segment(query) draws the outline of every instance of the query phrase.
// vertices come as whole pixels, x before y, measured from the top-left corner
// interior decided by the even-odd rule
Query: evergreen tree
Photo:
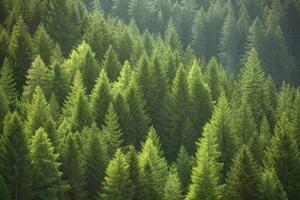
[[[276,173],[272,170],[265,170],[262,175],[260,183],[260,195],[261,193],[260,199],[269,200],[287,200],[287,197],[285,192],[280,182],[277,177]]]
[[[62,177],[63,180],[67,181],[71,188],[67,191],[66,195],[66,199],[73,200],[82,199],[83,195],[82,186],[83,182],[82,177],[82,163],[81,159],[82,159],[80,150],[77,143],[75,136],[69,134],[63,146],[61,157],[62,162],[61,169],[63,174]]]
[[[198,144],[198,149],[196,155],[196,165],[193,169],[191,178],[192,182],[187,193],[186,200],[207,199],[222,199],[223,186],[221,184],[221,179],[220,177],[223,164],[218,162],[221,153],[219,152],[218,136],[212,126],[209,124],[204,127],[203,137]]]
[[[1,170],[0,170],[4,180],[3,183],[6,183],[7,188],[7,192],[12,199],[22,199],[26,200],[32,199],[32,171],[30,163],[30,159],[29,150],[27,144],[27,139],[25,134],[23,130],[23,124],[18,114],[15,112],[7,115],[4,121],[3,134],[1,137],[0,150],[0,163]],[[1,187],[1,189],[5,190],[6,189]],[[5,194],[1,193],[0,196]]]
[[[8,59],[5,59],[1,70],[0,73],[0,86],[2,89],[8,100],[9,105],[14,105],[15,102],[17,97],[18,97],[18,94],[16,90],[16,85],[14,79],[13,71],[12,70],[9,62]]]
[[[112,13],[115,17],[116,16],[121,19],[125,22],[127,23],[129,20],[129,16],[128,11],[130,0],[113,0],[112,3],[113,1],[112,9]]]
[[[129,170],[130,180],[132,181],[133,187],[133,192],[132,199],[134,200],[138,200],[141,195],[142,191],[141,177],[139,173],[138,159],[138,155],[133,145],[130,145],[126,154],[127,161],[129,165]]]
[[[298,146],[299,148],[300,146],[300,91],[296,91],[298,92],[295,95],[295,97],[292,110],[291,116],[291,120],[293,128],[293,131],[297,140]]]
[[[128,162],[125,156],[120,149],[118,149],[115,154],[113,159],[110,161],[106,170],[106,176],[103,183],[103,190],[100,195],[101,199],[104,200],[109,200],[114,199],[125,200],[132,199],[133,193],[133,187],[132,182],[130,179],[130,173],[129,169],[130,169]]]
[[[9,105],[8,100],[2,88],[0,86],[0,135],[2,134],[2,130],[4,123],[4,119],[9,110]]]
[[[43,61],[44,61],[46,65],[49,65],[51,60],[51,56],[53,55],[53,51],[55,47],[55,43],[54,42],[50,37],[45,29],[46,28],[42,25],[39,25],[38,29],[37,30],[34,35],[33,40],[35,54],[40,56]]]
[[[85,151],[84,175],[84,190],[86,194],[86,199],[94,200],[97,199],[97,195],[101,188],[101,183],[103,180],[106,164],[105,157],[105,153],[103,147],[100,142],[99,134],[96,127],[92,127],[92,131],[88,137],[86,153]]]
[[[122,30],[119,34],[119,36],[117,42],[117,52],[119,61],[123,64],[126,60],[131,60],[131,56],[133,51],[134,51],[134,42],[130,35],[128,30],[123,27],[122,26]]]
[[[258,154],[258,161],[262,161],[265,156],[265,151],[272,137],[269,123],[266,117],[264,117],[261,123],[259,131],[258,142],[258,146],[256,147]]]
[[[207,36],[206,29],[205,29],[207,17],[205,12],[203,8],[200,9],[200,10],[196,12],[193,23],[192,30],[192,46],[195,52],[195,53],[198,57],[203,56],[207,57],[206,56],[206,54],[203,54],[206,52],[205,49],[207,45],[207,39],[206,41]]]
[[[38,56],[32,64],[28,71],[28,73],[26,77],[26,85],[24,86],[24,90],[23,95],[25,100],[27,100],[31,99],[34,92],[37,86],[38,87],[39,86],[42,90],[46,92],[45,94],[47,98],[49,98],[52,87],[51,83],[52,77],[51,71],[45,66],[45,64],[42,59]]]
[[[191,119],[193,128],[194,126],[195,134],[193,140],[194,142],[198,137],[199,139],[199,133],[201,133],[203,127],[210,117],[211,116],[213,107],[212,102],[210,91],[207,84],[205,83],[204,82],[202,73],[201,75],[201,70],[197,62],[194,59],[194,61],[188,75],[188,84],[189,94],[191,102],[191,111],[192,115]]]
[[[92,118],[89,106],[88,98],[85,94],[85,89],[83,85],[83,83],[80,72],[78,71],[75,76],[71,90],[69,93],[63,108],[63,113],[67,120],[70,127],[73,132],[77,131],[81,131],[84,126],[90,126],[92,122]]]
[[[31,155],[31,162],[33,170],[33,175],[32,179],[33,183],[32,185],[33,195],[33,199],[59,199],[62,195],[68,188],[68,185],[64,184],[61,179],[62,173],[59,169],[61,164],[58,160],[60,155],[54,153],[54,149],[49,138],[43,128],[39,128],[35,133],[32,138],[30,149]]]
[[[0,26],[0,47],[2,50],[0,53],[0,65],[4,64],[4,60],[7,56],[7,49],[9,42],[9,35],[4,27]]]
[[[103,66],[102,66],[111,82],[116,81],[119,76],[121,69],[121,65],[119,61],[118,60],[117,55],[112,46],[109,46],[108,50],[106,52],[104,59]]]
[[[104,18],[99,12],[99,11],[95,10],[91,15],[88,20],[86,27],[87,25],[87,27],[84,34],[83,39],[88,43],[95,54],[96,57],[99,62],[102,62],[103,59],[106,51],[108,49],[109,45],[112,41],[112,34],[110,29]]]
[[[243,146],[236,155],[234,159],[232,167],[228,174],[228,178],[226,181],[226,185],[225,189],[224,198],[229,200],[236,199],[252,200],[259,199],[259,184],[260,174],[258,166],[255,161],[248,147]]]
[[[115,112],[112,104],[110,104],[110,105],[107,112],[105,116],[105,122],[103,126],[102,127],[102,140],[105,146],[108,158],[112,158],[117,150],[117,149],[121,147],[123,141],[122,137],[123,137],[122,131],[120,130],[118,118]]]
[[[179,200],[183,199],[181,184],[177,173],[176,168],[171,168],[169,171],[168,175],[164,189],[164,193],[163,200]]]
[[[177,159],[175,164],[178,175],[178,177],[182,186],[183,194],[186,194],[188,186],[190,183],[190,175],[194,164],[193,159],[188,153],[182,145],[178,153]]]
[[[86,88],[87,93],[90,93],[94,85],[97,78],[97,76],[99,72],[99,66],[94,54],[91,49],[91,48],[86,42],[82,42],[78,47],[71,52],[69,59],[64,62],[64,66],[66,70],[69,74],[69,76],[72,81],[75,76],[77,71],[80,71],[83,81],[84,85]]]
[[[95,119],[95,121],[98,127],[102,127],[105,118],[105,114],[107,113],[108,108],[111,101],[111,96],[110,91],[111,87],[106,73],[103,69],[101,71],[98,78],[97,77],[96,83],[93,90],[92,91],[90,99],[91,99],[90,104],[91,110]]]
[[[16,82],[16,87],[18,91],[22,91],[22,86],[24,85],[25,81],[25,75],[27,70],[30,66],[34,58],[34,53],[32,40],[29,31],[28,33],[28,28],[22,18],[19,18],[16,24],[13,29],[9,42],[8,49],[8,54],[12,68],[13,69],[14,77],[17,77]]]
[[[145,142],[142,146],[141,152],[138,157],[139,168],[142,179],[142,183],[143,191],[141,199],[162,199],[164,194],[164,187],[166,182],[168,166],[166,161],[163,156],[160,148],[158,138],[156,133],[154,129],[150,127],[147,138]]]
[[[292,132],[291,125],[288,119],[286,114],[283,114],[276,126],[275,130],[275,134],[272,138],[269,146],[266,151],[266,158],[264,163],[267,168],[274,168],[275,172],[282,184],[284,190],[286,191],[288,199],[294,199],[299,197],[300,191],[300,184],[297,178],[295,178],[299,176],[300,168],[300,159],[299,150],[297,147],[296,141]]]
[[[241,86],[242,98],[248,103],[251,108],[254,119],[257,125],[259,125],[259,123],[262,119],[264,115],[268,115],[268,119],[271,113],[270,96],[266,93],[265,82],[265,75],[261,67],[258,55],[255,49],[251,49],[248,56],[247,61],[242,73],[241,78]]]
[[[25,125],[25,129],[28,136],[30,138],[34,135],[37,130],[42,127],[48,135],[48,137],[51,141],[53,146],[57,147],[58,143],[56,133],[56,125],[52,117],[51,110],[50,106],[46,100],[44,95],[43,92],[39,86],[35,90],[31,101],[27,108],[27,116]]]

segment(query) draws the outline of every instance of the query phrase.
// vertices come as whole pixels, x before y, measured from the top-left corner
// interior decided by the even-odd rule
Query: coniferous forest
[[[300,12],[300,1],[296,0],[0,0],[0,200],[300,200],[300,86]]]

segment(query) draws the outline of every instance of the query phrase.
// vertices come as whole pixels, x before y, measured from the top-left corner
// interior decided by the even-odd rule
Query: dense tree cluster
[[[44,199],[95,200],[203,200],[293,200],[300,199],[300,89],[294,85],[300,84],[300,26],[300,3],[296,0],[216,0],[212,1],[206,0],[54,0],[0,0],[0,199],[7,200],[13,199],[36,200]]]

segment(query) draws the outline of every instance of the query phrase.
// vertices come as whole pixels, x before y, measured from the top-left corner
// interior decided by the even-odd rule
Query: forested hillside
[[[300,2],[296,0],[0,0],[0,200],[7,200],[300,200],[300,87]]]

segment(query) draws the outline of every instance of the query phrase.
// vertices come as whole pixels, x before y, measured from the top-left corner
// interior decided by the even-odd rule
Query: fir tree
[[[233,161],[233,164],[228,174],[228,178],[226,181],[226,185],[225,189],[224,198],[229,200],[236,199],[252,200],[259,199],[259,195],[260,193],[259,188],[259,184],[260,174],[258,166],[255,161],[248,147],[243,146],[236,155]]]
[[[9,110],[9,105],[8,100],[2,88],[0,86],[0,135],[1,135],[3,128],[2,130],[4,123],[4,119]]]
[[[283,114],[276,126],[275,130],[275,134],[272,138],[269,146],[266,151],[266,158],[264,163],[267,168],[274,168],[275,172],[282,184],[284,190],[286,191],[288,199],[294,199],[299,197],[300,193],[300,185],[298,179],[295,177],[299,177],[300,167],[300,159],[299,150],[297,147],[296,141],[292,132],[291,125],[288,119],[286,114]]]
[[[112,46],[109,46],[108,50],[106,52],[104,59],[103,66],[102,66],[111,82],[116,81],[119,76],[121,68],[121,65],[119,61],[118,60],[117,55]]]
[[[125,22],[127,23],[129,20],[129,16],[128,11],[130,0],[113,0],[112,3],[113,1],[112,9],[112,13],[115,17],[116,16],[121,19]]]
[[[51,110],[50,106],[46,100],[44,95],[43,92],[40,87],[37,87],[34,91],[34,93],[31,101],[27,108],[27,116],[25,125],[25,129],[27,134],[30,139],[40,127],[42,127],[48,135],[48,137],[51,141],[53,146],[57,148],[57,142],[56,129],[56,125],[52,117]]]
[[[12,72],[11,66],[8,60],[9,59],[5,59],[1,70],[0,73],[0,86],[2,89],[8,100],[9,105],[14,105],[15,102],[17,97],[18,97],[18,94],[16,90],[16,85],[14,79],[13,70]]]
[[[83,85],[83,83],[80,72],[78,71],[74,79],[73,84],[66,100],[65,105],[64,103],[63,113],[67,120],[70,127],[74,132],[77,131],[81,131],[84,126],[88,126],[92,123],[92,118],[89,106],[88,98],[85,94],[85,89]]]
[[[105,146],[108,158],[112,158],[117,150],[117,149],[121,147],[123,141],[122,137],[123,137],[122,131],[120,130],[118,118],[115,112],[112,104],[110,104],[110,105],[107,112],[105,116],[105,122],[103,126],[102,127],[102,140]]]
[[[293,128],[293,131],[297,140],[299,148],[300,146],[300,92],[299,90],[296,94],[293,105],[293,107],[291,115],[291,120]]]
[[[55,47],[55,43],[54,42],[50,37],[45,29],[46,28],[42,25],[39,25],[38,29],[37,30],[34,35],[33,40],[35,54],[40,56],[43,61],[44,61],[46,65],[49,65],[51,60],[52,54],[53,56],[53,51]]]
[[[62,173],[59,169],[61,163],[58,162],[59,154],[54,154],[54,149],[49,138],[43,128],[39,128],[35,133],[32,139],[30,148],[31,156],[31,162],[33,170],[33,175],[32,179],[33,183],[32,187],[33,193],[33,199],[59,199],[66,190],[68,189],[68,185],[64,184],[61,179]]]
[[[107,200],[116,199],[123,200],[132,199],[133,193],[133,187],[132,182],[130,179],[130,173],[129,169],[130,169],[128,162],[125,156],[120,149],[118,149],[115,154],[112,160],[110,161],[106,170],[106,176],[103,183],[103,190],[100,195],[101,199],[103,200]]]
[[[179,200],[183,199],[182,190],[180,180],[177,173],[176,168],[171,168],[169,171],[168,175],[164,189],[164,193],[163,200]]]
[[[9,113],[6,117],[4,121],[3,134],[1,137],[0,154],[0,161],[1,173],[7,186],[7,190],[9,195],[12,199],[21,199],[28,200],[32,198],[32,171],[30,163],[30,159],[29,150],[27,144],[27,138],[23,128],[23,124],[21,120],[19,115],[15,112],[16,113]],[[5,188],[0,187],[4,190]]]
[[[285,192],[276,174],[273,170],[265,170],[262,175],[261,177],[260,186],[260,199],[269,200],[287,200],[287,197]]]
[[[105,118],[105,114],[107,113],[108,108],[111,101],[111,96],[110,91],[111,87],[106,73],[103,69],[101,71],[98,78],[97,77],[96,83],[90,97],[91,101],[90,104],[91,110],[95,119],[96,124],[100,127],[102,126]]]
[[[105,160],[105,153],[103,147],[100,142],[99,134],[96,127],[92,127],[93,129],[89,136],[88,135],[87,148],[85,153],[84,174],[84,189],[86,196],[87,200],[88,199],[94,200],[97,199],[97,195],[101,188],[101,183],[105,174],[106,161]]]
[[[127,61],[131,60],[131,55],[133,50],[134,44],[134,42],[130,35],[128,30],[126,29],[122,31],[121,32],[117,41],[117,49],[118,58],[121,64],[123,64],[127,59]],[[123,29],[125,28],[124,26]]]
[[[25,75],[27,70],[30,66],[34,58],[33,44],[32,41],[30,34],[26,25],[22,18],[19,18],[16,24],[13,29],[8,47],[8,55],[11,62],[12,70],[13,68],[14,77],[17,77],[16,82],[16,87],[18,91],[22,91],[22,86],[24,85],[25,81]]]

